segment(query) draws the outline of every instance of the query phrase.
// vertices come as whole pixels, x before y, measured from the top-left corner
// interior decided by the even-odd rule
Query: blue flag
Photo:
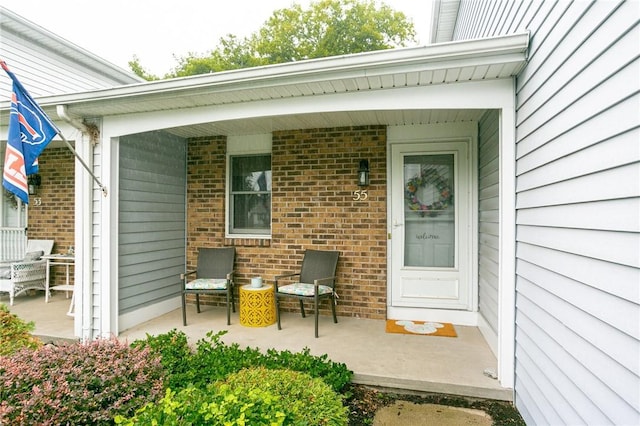
[[[28,188],[27,175],[38,173],[38,157],[48,144],[59,131],[49,118],[8,68],[4,61],[0,61],[2,67],[13,81],[13,90],[11,102],[8,133],[3,175],[3,186],[20,198],[24,202],[28,204]]]

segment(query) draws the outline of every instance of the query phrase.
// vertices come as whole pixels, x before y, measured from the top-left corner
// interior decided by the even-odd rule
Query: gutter
[[[68,112],[67,105],[57,105],[56,110],[58,117],[80,131],[84,134],[90,133],[88,127],[80,120],[76,118],[71,116]]]
[[[108,101],[117,99],[147,96],[195,91],[201,94],[203,90],[218,91],[243,90],[288,84],[307,83],[318,82],[343,78],[366,77],[404,72],[413,67],[424,69],[442,68],[459,65],[461,63],[487,63],[500,62],[500,57],[526,61],[530,35],[527,31],[516,34],[496,37],[443,43],[414,47],[371,52],[308,60],[299,62],[272,65],[157,81],[134,84],[112,88],[72,94],[48,96],[39,99],[40,105],[64,104],[68,106],[79,103]]]

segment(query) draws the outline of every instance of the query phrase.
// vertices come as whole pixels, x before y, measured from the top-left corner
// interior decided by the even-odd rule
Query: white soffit
[[[108,89],[38,98],[38,102],[51,117],[57,117],[56,105],[65,105],[69,114],[80,119],[87,118],[115,116],[124,117],[139,113],[167,112],[202,107],[226,108],[277,100],[282,101],[301,99],[308,101],[315,96],[331,94],[366,93],[391,89],[445,85],[464,82],[508,79],[518,74],[526,63],[529,38],[528,32],[512,35],[482,39],[372,52],[275,65],[129,85]],[[434,117],[454,114],[459,119],[476,119],[481,110],[453,111],[415,111],[334,113],[328,112],[295,116],[272,117],[267,120],[256,116],[250,124],[246,119],[240,124],[232,120],[224,122],[192,124],[187,128],[165,122],[163,128],[171,128],[174,134],[185,137],[192,137],[222,134],[262,133],[284,128],[293,129],[343,125],[374,124],[392,125],[433,122]],[[0,113],[6,117],[9,102],[1,104]]]

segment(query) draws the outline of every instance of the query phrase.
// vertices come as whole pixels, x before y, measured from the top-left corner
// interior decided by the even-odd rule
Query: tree
[[[191,53],[186,57],[179,58],[177,67],[164,78],[178,77],[310,59],[402,47],[415,42],[415,32],[413,24],[402,12],[395,11],[382,2],[378,7],[374,0],[320,0],[310,4],[309,9],[303,9],[298,3],[287,9],[276,10],[257,32],[241,40],[230,34],[220,39],[219,45],[206,56],[198,57]],[[136,74],[148,79],[155,77],[147,73],[137,60],[129,64]]]
[[[149,73],[148,71],[143,68],[138,57],[134,55],[133,59],[128,62],[130,69],[137,75],[149,81],[157,80],[161,79],[159,77]]]
[[[268,64],[266,61],[256,56],[252,47],[251,39],[239,40],[233,35],[229,35],[225,38],[221,38],[219,47],[208,56],[202,57],[198,57],[191,54],[190,56],[178,59],[178,64],[173,73],[166,76],[168,78],[210,73],[228,70],[253,67]]]
[[[382,4],[377,9],[374,1],[340,0],[322,0],[311,4],[309,10],[303,10],[297,3],[289,9],[276,10],[254,38],[256,53],[262,58],[266,58],[269,63],[279,63],[385,49],[404,46],[407,41],[414,41],[415,33],[413,26],[402,12],[393,11],[389,6]]]

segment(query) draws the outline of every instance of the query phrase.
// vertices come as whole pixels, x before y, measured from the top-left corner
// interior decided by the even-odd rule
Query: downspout
[[[84,134],[90,134],[88,127],[81,121],[76,118],[70,116],[67,109],[67,105],[57,105],[56,107],[57,115],[63,120],[75,128],[79,130]]]
[[[80,291],[76,298],[76,303],[80,302],[78,310],[76,306],[75,312],[80,314],[80,325],[77,324],[77,314],[74,320],[74,332],[76,335],[80,334],[81,340],[86,342],[94,339],[93,330],[93,304],[91,287],[92,279],[90,271],[92,271],[90,250],[84,248],[91,248],[91,243],[85,241],[85,219],[84,207],[89,203],[86,203],[86,192],[91,198],[92,190],[84,191],[86,185],[81,184],[79,194],[75,191],[78,187],[78,182],[84,182],[76,177],[74,185],[74,205],[75,209],[74,244],[76,248],[75,258],[81,262],[75,262],[75,269],[76,289]],[[58,105],[56,109],[58,117],[80,131],[83,136],[88,134],[91,139],[92,134],[90,129],[81,121],[69,115],[67,109],[67,105]],[[78,277],[80,278],[80,286],[77,281]],[[74,176],[79,173],[75,171]],[[79,268],[80,274],[77,274]],[[88,257],[85,253],[89,253]]]

